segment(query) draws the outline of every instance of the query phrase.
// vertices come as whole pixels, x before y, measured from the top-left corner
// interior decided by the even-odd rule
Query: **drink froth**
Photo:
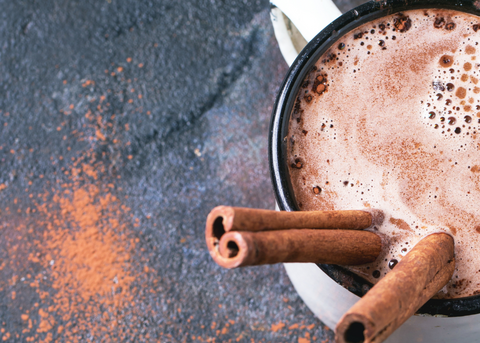
[[[300,88],[292,111],[287,142],[290,177],[298,205],[301,210],[319,210],[377,208],[383,210],[386,216],[385,224],[377,228],[391,242],[374,264],[348,268],[374,283],[383,277],[417,242],[430,233],[441,231],[451,233],[455,238],[457,267],[453,278],[437,296],[441,298],[456,298],[480,293],[480,197],[480,62],[477,58],[480,39],[480,17],[455,11],[428,9],[402,12],[369,22],[344,35],[325,52],[306,76]]]

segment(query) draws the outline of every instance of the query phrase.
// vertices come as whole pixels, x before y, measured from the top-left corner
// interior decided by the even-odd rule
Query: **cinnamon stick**
[[[231,231],[251,231],[282,230],[303,228],[308,229],[344,229],[359,230],[368,228],[374,225],[380,225],[383,221],[383,212],[379,210],[364,211],[360,210],[334,211],[301,211],[291,212],[244,208],[224,206],[218,206],[209,213],[206,224],[206,240],[209,251],[215,250],[217,245],[224,234]]]
[[[454,242],[452,237],[444,233],[437,233],[428,236],[420,241],[401,261],[340,319],[335,330],[337,343],[381,342],[385,339],[411,316],[428,300],[440,290],[451,278],[455,267],[454,254]]]
[[[242,232],[234,231],[225,233],[221,238],[217,248],[210,252],[216,263],[225,268],[233,268],[246,266],[287,262],[306,262],[351,265],[355,265],[373,262],[378,256],[381,250],[381,238],[373,232],[352,230],[324,230],[302,229],[255,232]]]

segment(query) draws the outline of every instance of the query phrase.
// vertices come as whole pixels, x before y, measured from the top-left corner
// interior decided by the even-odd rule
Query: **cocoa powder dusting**
[[[88,336],[97,341],[129,340],[129,336],[135,336],[136,326],[141,324],[141,318],[149,312],[141,313],[137,306],[141,293],[136,288],[148,271],[148,266],[139,271],[133,263],[136,245],[136,241],[127,230],[126,224],[130,220],[129,209],[116,196],[109,192],[110,185],[105,185],[98,179],[96,169],[102,171],[101,163],[89,164],[83,161],[75,163],[71,171],[70,183],[63,184],[52,192],[47,192],[39,195],[40,200],[35,204],[36,215],[32,227],[42,232],[28,249],[35,252],[28,255],[28,263],[40,272],[32,276],[29,285],[40,300],[30,309],[26,309],[23,315],[28,324],[27,334],[24,338],[26,342],[49,342],[59,340],[74,342],[84,341]]]
[[[125,226],[117,220],[127,208],[122,208],[117,198],[109,193],[99,196],[99,187],[91,183],[80,187],[75,181],[73,187],[53,196],[51,205],[58,210],[51,211],[48,205],[39,205],[38,210],[44,217],[46,228],[43,238],[42,262],[51,266],[50,271],[51,286],[55,291],[51,299],[51,310],[67,321],[64,327],[58,326],[49,315],[44,315],[39,328],[41,332],[50,329],[64,330],[64,338],[75,341],[75,330],[71,330],[68,325],[68,320],[73,318],[78,323],[83,324],[86,331],[94,337],[99,337],[105,329],[112,330],[115,326],[115,320],[118,316],[118,310],[127,307],[135,299],[130,289],[135,276],[130,263],[130,255],[135,243],[133,239],[125,236],[124,232]],[[84,313],[89,317],[103,318],[99,322],[75,318],[78,313]],[[42,297],[41,286],[38,291]]]
[[[144,256],[138,254],[138,241],[132,228],[139,226],[138,219],[134,219],[119,187],[112,183],[112,176],[97,151],[99,144],[108,139],[117,143],[116,149],[121,153],[120,139],[106,129],[102,115],[101,96],[97,111],[88,111],[85,116],[87,120],[86,129],[92,136],[83,135],[77,140],[89,142],[87,149],[70,159],[61,177],[55,178],[56,185],[44,180],[43,174],[38,177],[45,184],[43,192],[30,194],[28,205],[15,198],[13,202],[15,208],[5,207],[1,211],[3,222],[3,238],[8,249],[8,258],[0,261],[0,273],[11,276],[6,285],[0,284],[0,291],[9,293],[12,303],[16,299],[23,299],[22,306],[31,304],[31,308],[18,308],[21,313],[18,317],[22,326],[22,335],[16,334],[16,340],[27,342],[135,341],[135,337],[141,337],[144,341],[159,335],[153,324],[146,325],[155,315],[152,309],[156,297],[150,297],[152,284],[156,285],[158,280],[152,275]],[[10,334],[3,329],[2,340],[8,340]],[[7,290],[16,285],[16,292]]]
[[[408,223],[401,219],[398,219],[391,217],[389,220],[392,224],[398,227],[399,229],[407,231],[413,231],[411,227],[408,224]]]

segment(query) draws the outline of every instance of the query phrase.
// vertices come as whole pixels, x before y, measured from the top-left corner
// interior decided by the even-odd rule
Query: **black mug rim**
[[[470,0],[458,0],[454,2],[450,0],[398,0],[376,1],[372,0],[345,13],[327,26],[313,39],[304,48],[291,66],[278,93],[274,106],[270,124],[269,139],[269,162],[271,178],[277,203],[281,211],[298,211],[290,182],[288,167],[286,161],[286,138],[288,131],[288,124],[295,96],[305,75],[318,59],[319,56],[344,34],[358,26],[375,19],[408,10],[421,9],[451,9],[476,15],[480,17],[480,5],[475,5],[476,1]],[[455,317],[480,313],[480,295],[453,299],[431,299],[418,310],[416,314]],[[373,285],[361,277],[347,270],[341,266],[318,264],[319,268],[336,282],[361,298]]]

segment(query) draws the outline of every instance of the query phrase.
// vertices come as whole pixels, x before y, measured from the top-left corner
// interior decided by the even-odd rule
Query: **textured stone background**
[[[267,0],[123,1],[0,0],[0,162],[0,337],[6,341],[151,341],[174,342],[212,341],[269,342],[333,342],[333,332],[314,317],[296,294],[281,265],[225,271],[214,264],[204,246],[204,221],[210,209],[219,204],[265,208],[274,208],[267,158],[268,123],[274,99],[287,69],[277,47],[269,19],[269,4]],[[117,265],[126,276],[111,296],[129,300],[116,305],[107,302],[103,289],[120,281],[108,279],[110,269],[95,246],[81,258],[87,261],[98,252],[100,267],[81,262],[67,263],[61,246],[73,231],[76,242],[84,225],[98,226],[102,237],[112,232],[115,256],[125,255]],[[121,209],[113,216],[121,225],[84,224],[90,212],[80,214],[82,220],[74,222],[65,208],[73,208],[68,194],[95,187],[95,193],[87,200],[97,207],[97,198],[114,196]],[[80,162],[99,173],[94,178],[84,177],[71,181]],[[101,293],[77,301],[82,288]],[[337,1],[343,12],[359,1]],[[106,217],[110,208],[103,207],[97,212]],[[77,269],[86,271],[85,277],[73,275]],[[65,272],[75,283],[58,281],[65,279]],[[64,230],[61,237],[55,236],[58,227]],[[124,238],[129,243],[119,250]],[[94,275],[96,286],[88,284]]]

